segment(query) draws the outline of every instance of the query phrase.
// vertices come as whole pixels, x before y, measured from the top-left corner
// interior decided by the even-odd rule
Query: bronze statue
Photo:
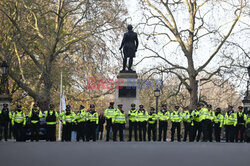
[[[132,25],[128,25],[127,30],[128,28],[128,32],[125,33],[120,47],[119,49],[121,50],[123,47],[123,55],[124,53],[123,60],[123,68],[121,72],[126,72],[127,58],[129,58],[128,72],[135,72],[131,69],[133,62],[133,58],[135,57],[135,53],[137,50],[139,42],[138,44],[138,42],[137,33],[133,32],[133,28]]]

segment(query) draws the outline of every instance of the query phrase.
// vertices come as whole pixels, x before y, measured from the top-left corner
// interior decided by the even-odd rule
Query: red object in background
[[[241,132],[239,130],[238,135],[238,139],[242,138],[241,137]]]

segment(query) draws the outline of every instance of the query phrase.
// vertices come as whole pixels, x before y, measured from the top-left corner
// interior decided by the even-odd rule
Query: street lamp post
[[[156,88],[154,91],[154,95],[156,98],[156,115],[158,112],[158,100],[160,95],[160,91],[159,88]]]
[[[247,68],[248,74],[247,89],[246,94],[242,102],[243,102],[244,107],[246,107],[249,111],[250,109],[250,97],[249,93],[250,79],[250,64]]]

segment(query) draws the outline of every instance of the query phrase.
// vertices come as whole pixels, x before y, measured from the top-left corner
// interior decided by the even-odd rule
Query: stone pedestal
[[[137,109],[140,103],[139,90],[139,89],[137,85],[137,77],[138,77],[136,73],[119,73],[117,77],[118,79],[118,81],[115,94],[115,106],[116,108],[117,104],[123,104],[123,110],[124,110],[126,115],[131,108],[131,104],[133,103],[137,105],[136,106]]]
[[[3,106],[3,104],[8,104],[9,109],[10,111],[10,105],[11,99],[10,95],[0,95],[0,110],[2,110]]]
[[[247,109],[250,110],[250,96],[246,96],[245,98],[244,96],[244,100],[242,100],[244,107],[245,107],[249,108]]]

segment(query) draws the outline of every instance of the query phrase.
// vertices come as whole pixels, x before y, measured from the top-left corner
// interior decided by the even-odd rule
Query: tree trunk
[[[190,85],[191,89],[189,90],[190,98],[190,108],[193,109],[194,109],[197,104],[198,100],[197,93],[198,95],[198,85],[196,79],[196,77],[191,76],[189,77]]]

